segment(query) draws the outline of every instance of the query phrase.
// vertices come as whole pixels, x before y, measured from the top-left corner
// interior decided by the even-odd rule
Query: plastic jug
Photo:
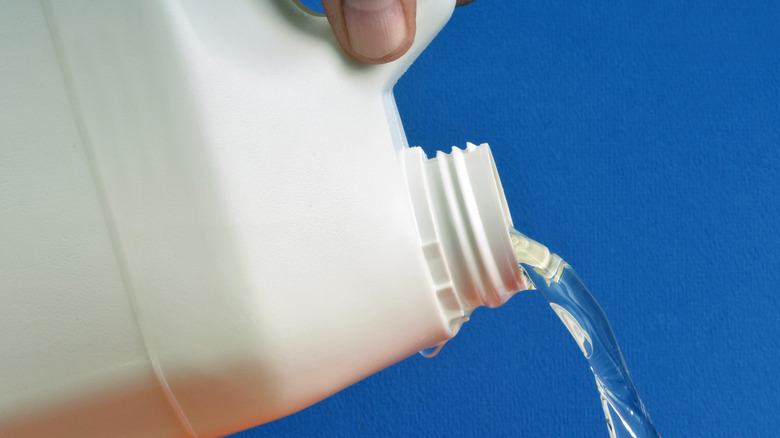
[[[507,230],[512,223],[488,146],[470,146],[428,160],[419,148],[408,148],[390,87],[450,17],[455,0],[419,0],[416,44],[404,58],[383,66],[358,66],[341,53],[324,19],[287,0],[147,0],[143,1],[53,0],[8,3],[0,17],[0,217],[0,436],[211,436],[227,434],[288,415],[425,348],[439,346],[453,336],[477,305],[498,306],[524,286]]]

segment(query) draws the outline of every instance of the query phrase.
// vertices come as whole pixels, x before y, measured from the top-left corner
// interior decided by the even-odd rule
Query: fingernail
[[[400,0],[344,0],[343,9],[350,45],[355,52],[365,57],[374,59],[381,58],[395,51],[405,41],[407,34],[407,27],[403,7]]]

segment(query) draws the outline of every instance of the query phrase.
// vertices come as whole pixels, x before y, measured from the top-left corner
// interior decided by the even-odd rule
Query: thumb
[[[366,63],[377,64],[392,61],[403,55],[412,45],[415,33],[416,0],[322,0],[323,8],[336,38],[343,49],[356,60]]]

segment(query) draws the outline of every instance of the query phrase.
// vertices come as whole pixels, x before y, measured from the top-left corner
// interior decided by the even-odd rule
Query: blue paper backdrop
[[[396,86],[395,93],[410,144],[425,146],[429,153],[467,142],[490,142],[517,228],[563,256],[583,277],[611,320],[639,390],[660,432],[666,437],[772,437],[780,433],[777,405],[780,395],[779,251],[780,199],[780,2],[772,0],[751,2],[701,1],[614,2],[502,1],[481,0],[457,10],[447,26]],[[266,436],[525,436],[607,437],[596,387],[580,351],[538,293],[519,294],[499,310],[480,309],[435,359],[414,356],[302,412],[236,436],[244,438]]]

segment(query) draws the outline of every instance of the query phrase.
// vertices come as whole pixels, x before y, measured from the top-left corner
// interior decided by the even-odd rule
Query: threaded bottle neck
[[[453,336],[475,307],[483,305],[493,307],[501,305],[516,292],[527,288],[515,257],[509,233],[512,222],[489,146],[485,144],[479,146],[469,143],[465,151],[454,147],[450,154],[439,152],[435,158],[428,159],[420,148],[412,148],[406,151],[405,162],[407,179],[422,248],[442,311]]]

